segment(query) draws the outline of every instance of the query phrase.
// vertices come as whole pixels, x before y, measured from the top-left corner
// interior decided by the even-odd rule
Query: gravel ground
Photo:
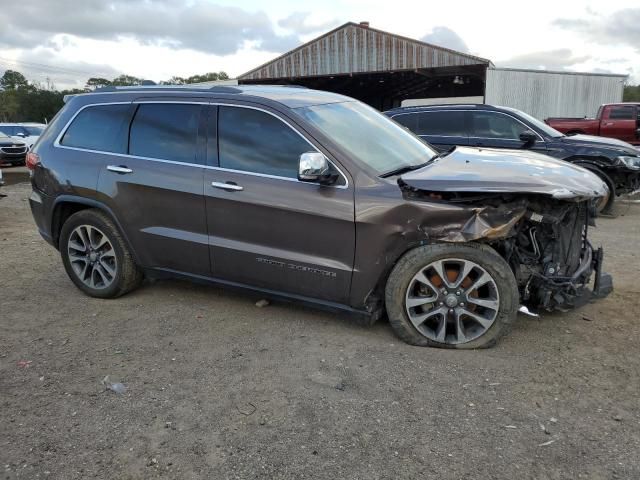
[[[412,347],[398,341],[385,321],[368,328],[357,325],[350,317],[284,304],[256,307],[258,297],[177,281],[155,282],[115,301],[85,298],[68,280],[56,251],[39,238],[28,208],[29,185],[20,183],[0,188],[7,195],[0,204],[0,478],[132,478],[396,479],[401,478],[466,479],[640,479],[640,423],[639,288],[640,204],[620,205],[617,218],[603,218],[592,232],[593,241],[606,247],[605,268],[614,274],[616,289],[608,298],[569,313],[519,318],[511,334],[489,351],[450,351]],[[124,395],[105,390],[101,381],[106,376],[129,387]]]

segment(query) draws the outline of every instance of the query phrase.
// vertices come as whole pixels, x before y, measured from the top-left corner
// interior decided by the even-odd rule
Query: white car
[[[29,149],[30,150],[35,142],[36,142],[46,126],[46,124],[29,122],[30,123],[0,123],[0,132],[15,139],[18,139],[26,143]]]

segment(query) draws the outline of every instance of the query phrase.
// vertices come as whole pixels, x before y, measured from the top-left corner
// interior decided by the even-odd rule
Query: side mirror
[[[534,132],[530,130],[526,130],[519,135],[520,140],[526,144],[531,144],[535,142],[538,138],[538,137]]]
[[[328,161],[324,154],[317,152],[307,152],[300,155],[299,161],[298,180],[308,182],[316,182],[324,184],[334,183],[335,179],[335,175],[331,175]]]

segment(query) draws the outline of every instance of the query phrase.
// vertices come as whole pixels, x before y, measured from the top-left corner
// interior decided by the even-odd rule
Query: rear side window
[[[408,114],[400,114],[392,117],[393,121],[394,120],[408,129],[412,132],[416,133],[417,129],[417,114],[412,113]]]
[[[85,108],[76,116],[62,138],[60,144],[67,146],[92,150],[117,153],[126,153],[127,137],[127,132],[130,108],[130,104],[115,104],[111,105],[98,105]]]
[[[486,111],[471,112],[473,122],[472,136],[481,138],[504,139],[519,139],[520,134],[528,130],[526,126],[512,117],[504,114]]]
[[[459,111],[437,111],[433,112],[423,112],[416,115],[417,119],[417,123],[415,132],[419,135],[450,136],[466,136],[465,125],[465,112]]]
[[[619,107],[611,107],[609,114],[609,119],[628,120],[635,120],[635,107],[631,106],[621,106]]]
[[[129,154],[138,156],[175,161],[185,163],[199,163],[196,153],[201,105],[191,104],[140,104],[131,125],[129,141]]]
[[[297,178],[299,158],[302,153],[316,150],[291,128],[283,122],[271,115],[261,111],[247,108],[220,106],[218,125],[219,157],[220,167],[231,169],[284,177]]]

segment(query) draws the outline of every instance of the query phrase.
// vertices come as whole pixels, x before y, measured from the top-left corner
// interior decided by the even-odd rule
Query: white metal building
[[[486,73],[486,85],[484,103],[516,108],[540,119],[551,117],[574,117],[595,116],[600,104],[622,102],[624,85],[628,77],[624,75],[535,70],[500,68],[489,68]]]

